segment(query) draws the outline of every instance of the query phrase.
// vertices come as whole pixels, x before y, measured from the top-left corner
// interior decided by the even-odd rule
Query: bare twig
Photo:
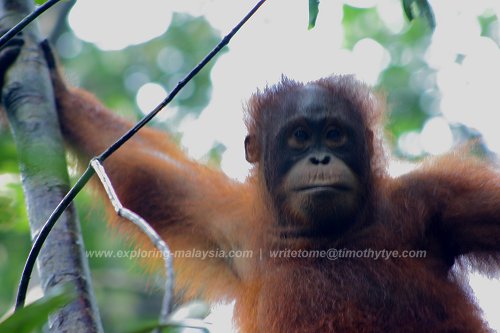
[[[167,322],[170,311],[172,294],[173,294],[173,279],[174,277],[172,263],[172,254],[168,246],[148,223],[141,217],[122,205],[102,164],[96,159],[92,159],[90,163],[100,180],[112,204],[114,209],[118,215],[130,221],[140,228],[142,232],[146,234],[161,253],[164,260],[166,276],[165,289],[160,316],[159,324],[166,324]]]

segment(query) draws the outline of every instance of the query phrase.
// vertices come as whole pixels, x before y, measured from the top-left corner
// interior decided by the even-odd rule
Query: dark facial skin
[[[335,96],[324,88],[317,85],[307,85],[288,93],[267,111],[271,116],[266,122],[268,126],[263,147],[262,163],[266,184],[281,219],[279,223],[285,237],[315,237],[339,234],[352,224],[362,206],[365,189],[362,184],[366,177],[363,173],[366,168],[366,158],[364,131],[358,127],[360,123],[350,103],[343,98]]]

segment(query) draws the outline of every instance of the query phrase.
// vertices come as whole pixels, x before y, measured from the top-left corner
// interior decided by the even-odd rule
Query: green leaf
[[[37,5],[41,5],[45,3],[46,2],[48,1],[46,0],[35,0],[35,2]]]
[[[185,328],[190,328],[197,331],[209,333],[209,325],[202,320],[210,313],[210,308],[205,302],[195,301],[184,305],[171,314],[166,324],[162,325],[156,322],[145,323],[129,332],[132,333],[147,333],[152,331],[157,328],[162,328],[161,333],[176,333],[183,332]]]
[[[319,11],[319,5],[320,1],[318,0],[309,0],[309,22],[308,29],[311,29],[315,27],[316,21]]]
[[[145,324],[138,329],[134,329],[131,333],[148,333],[156,329],[160,328],[162,333],[178,333],[183,332],[187,329],[191,329],[199,332],[210,333],[209,326],[201,320],[191,319],[185,319],[187,320],[170,321],[163,325],[156,323],[149,323]]]
[[[414,0],[402,0],[402,1],[404,12],[408,20],[411,21],[414,19],[412,7],[412,4],[416,1]]]
[[[47,322],[48,316],[51,313],[70,302],[73,294],[68,293],[61,289],[58,293],[45,297],[40,300],[35,302],[16,312],[10,316],[0,324],[0,332],[29,333],[36,329],[41,329],[43,325]]]
[[[416,18],[422,18],[433,31],[435,27],[435,19],[434,14],[432,8],[427,0],[402,0],[403,7],[405,14],[410,22]]]

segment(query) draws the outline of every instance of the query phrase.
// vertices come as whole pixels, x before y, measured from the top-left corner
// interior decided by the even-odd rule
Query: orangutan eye
[[[298,127],[293,131],[288,140],[288,144],[291,148],[298,149],[302,149],[306,147],[311,138],[311,134],[310,133],[306,128],[302,127]]]
[[[331,147],[339,147],[343,145],[347,142],[347,136],[345,132],[342,128],[338,127],[332,127],[327,130],[326,137],[327,144]]]
[[[300,141],[298,142],[303,142],[308,140],[310,136],[308,132],[302,128],[298,128],[300,129],[295,130],[293,134],[295,140]]]

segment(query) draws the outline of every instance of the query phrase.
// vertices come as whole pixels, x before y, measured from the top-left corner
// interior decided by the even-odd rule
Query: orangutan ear
[[[244,142],[245,146],[245,154],[246,160],[250,163],[255,163],[259,161],[260,154],[259,151],[257,141],[255,137],[255,135],[247,135]]]

